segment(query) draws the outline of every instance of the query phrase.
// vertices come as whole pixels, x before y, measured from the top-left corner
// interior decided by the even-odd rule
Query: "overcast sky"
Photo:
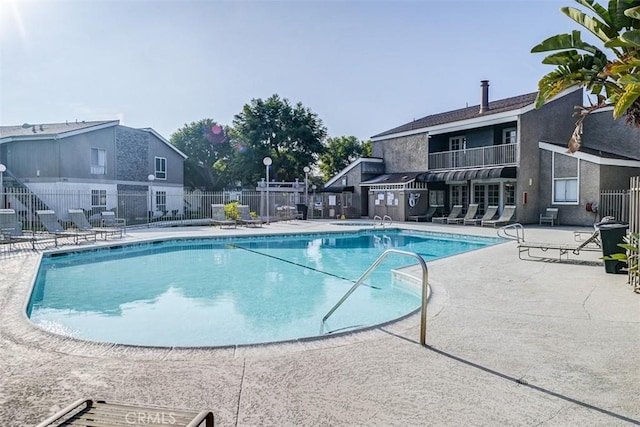
[[[575,4],[571,0],[379,1],[42,1],[0,0],[0,125],[119,119],[124,126],[153,128],[167,138],[184,125],[208,117],[228,126],[247,102],[277,94],[295,103],[300,102],[318,115],[332,136],[353,135],[362,139],[427,115],[480,103],[480,80],[490,80],[490,100],[499,99],[536,91],[538,78],[554,68],[541,64],[542,55],[529,53],[532,47],[549,36],[579,28],[559,11],[560,7]]]

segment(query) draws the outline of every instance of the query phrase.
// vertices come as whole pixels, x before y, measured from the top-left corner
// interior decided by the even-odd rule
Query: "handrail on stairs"
[[[422,290],[421,313],[420,344],[426,345],[427,310],[428,292],[428,271],[426,263],[422,257],[416,253],[394,249],[386,249],[377,259],[360,277],[338,302],[329,310],[322,320],[323,329],[326,321],[337,309],[369,276],[390,254],[397,254],[412,257],[416,259],[420,265],[422,270]]]

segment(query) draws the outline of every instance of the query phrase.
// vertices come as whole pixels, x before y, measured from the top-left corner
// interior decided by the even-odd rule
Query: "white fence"
[[[630,181],[629,199],[630,197],[629,220],[630,244],[635,245],[636,249],[640,243],[637,237],[640,232],[640,176],[638,177],[632,177]],[[635,265],[637,268],[633,271],[629,271],[629,281],[635,292],[640,293],[640,271],[638,271],[639,254],[628,251],[627,254],[629,258],[629,265],[631,266]]]

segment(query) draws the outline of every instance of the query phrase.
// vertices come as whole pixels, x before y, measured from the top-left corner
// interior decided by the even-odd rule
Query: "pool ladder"
[[[360,277],[346,293],[327,313],[322,320],[322,331],[325,331],[325,325],[327,320],[342,304],[369,276],[390,254],[397,254],[414,258],[418,261],[422,270],[422,290],[421,313],[420,344],[426,345],[427,308],[428,292],[428,270],[424,259],[416,253],[394,249],[387,249]]]
[[[385,228],[385,225],[391,225],[392,223],[392,218],[388,215],[384,215],[384,217],[380,217],[379,215],[375,215],[373,219],[373,227],[375,230],[376,226],[376,221],[380,221],[379,225],[383,228]],[[389,221],[387,222],[384,221]]]

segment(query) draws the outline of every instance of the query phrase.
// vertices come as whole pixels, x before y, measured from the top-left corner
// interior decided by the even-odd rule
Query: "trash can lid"
[[[626,223],[622,223],[618,222],[620,223],[606,223],[599,226],[599,229],[612,229],[627,228],[630,226]]]

